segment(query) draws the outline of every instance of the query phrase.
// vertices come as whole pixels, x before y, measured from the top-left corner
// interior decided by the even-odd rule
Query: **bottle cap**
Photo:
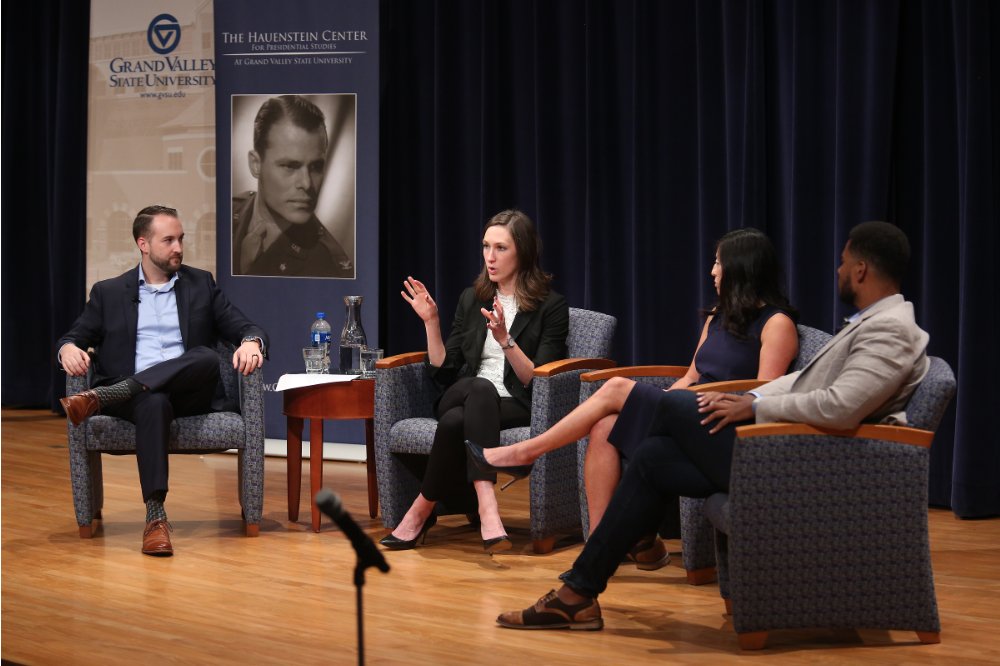
[[[316,315],[318,319],[323,319],[325,316],[325,312],[317,312]]]

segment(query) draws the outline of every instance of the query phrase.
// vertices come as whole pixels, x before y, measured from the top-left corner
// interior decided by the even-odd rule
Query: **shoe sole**
[[[512,542],[508,538],[490,546],[486,551],[489,554],[493,554],[501,552],[505,552],[511,550],[513,546]]]
[[[567,629],[572,630],[595,631],[603,629],[603,619],[599,618],[594,620],[577,623],[562,623],[543,625],[524,625],[512,624],[498,620],[497,622],[501,627],[522,630],[544,630]]]
[[[168,557],[173,555],[173,550],[160,550],[150,551],[144,550],[141,552],[145,555],[157,557]]]
[[[636,568],[645,571],[652,571],[657,570],[666,566],[670,563],[670,556],[667,554],[659,560],[654,562],[646,562],[644,563],[636,562]]]

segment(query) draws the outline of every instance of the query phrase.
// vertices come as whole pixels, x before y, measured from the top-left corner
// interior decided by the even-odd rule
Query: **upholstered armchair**
[[[834,431],[797,424],[766,424],[738,427],[729,494],[718,493],[705,500],[704,511],[715,528],[720,589],[742,649],[763,649],[770,630],[806,628],[862,628],[915,631],[921,643],[939,643],[940,626],[933,581],[927,524],[929,446],[955,390],[955,377],[943,359],[931,357],[929,371],[906,406],[908,427],[865,424],[852,431]]]
[[[425,369],[425,353],[419,352],[388,357],[377,364],[375,395],[375,449],[380,503],[384,525],[392,529],[397,525],[418,494],[427,456],[430,452],[437,423],[432,410],[439,391]],[[579,374],[590,369],[611,367],[614,363],[609,360],[616,319],[606,314],[574,308],[569,308],[568,358],[538,367],[534,372],[530,426],[502,430],[501,445],[509,445],[546,431],[579,403]],[[547,453],[535,462],[530,479],[531,536],[536,554],[552,551],[557,533],[580,529],[579,495],[576,471],[576,446]],[[441,501],[435,509],[437,514],[475,513],[474,506],[450,506]]]
[[[714,530],[702,511],[705,499],[681,497],[679,510],[683,553],[682,558],[689,584],[698,585],[716,580]],[[624,376],[639,382],[649,383],[664,389],[671,385],[687,371],[687,366],[631,366],[591,372],[581,375],[580,401],[587,399],[606,381],[614,376]],[[791,371],[801,369],[831,337],[828,333],[803,325],[798,325],[799,352],[791,367]],[[578,475],[581,494],[582,520],[585,535],[589,533],[586,493],[583,482],[583,474],[588,438],[583,438],[578,449]],[[724,382],[729,391],[748,390],[763,383],[757,379],[738,382]],[[705,384],[691,389],[700,390],[713,385]]]
[[[218,343],[220,374],[227,398],[240,410],[177,418],[171,423],[170,453],[202,454],[238,449],[238,494],[247,536],[258,536],[262,512],[264,477],[264,437],[262,372],[258,369],[245,378],[232,368],[233,347],[225,343]],[[67,420],[72,488],[77,521],[81,538],[90,538],[93,533],[92,520],[102,518],[103,490],[101,454],[123,455],[135,453],[135,428],[132,423],[112,416],[94,415],[75,427]],[[67,377],[66,394],[73,395],[89,388],[90,377]]]

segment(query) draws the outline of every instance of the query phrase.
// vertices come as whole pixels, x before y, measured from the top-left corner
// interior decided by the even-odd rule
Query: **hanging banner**
[[[119,0],[91,0],[89,75],[87,213],[87,285],[118,275],[137,265],[140,256],[132,236],[132,221],[139,210],[154,203],[177,208],[185,229],[185,263],[214,272],[216,261],[216,171],[213,24],[211,0],[158,0],[154,2],[124,3]]]
[[[302,348],[309,345],[309,332],[317,312],[324,312],[333,329],[331,341],[336,348],[345,315],[344,296],[362,296],[362,322],[369,346],[375,346],[378,327],[378,4],[367,0],[299,0],[286,4],[263,0],[215,0],[216,111],[218,160],[218,209],[217,280],[228,295],[253,320],[265,328],[271,337],[270,361],[265,367],[267,437],[285,438],[281,396],[273,391],[280,374],[304,372]],[[363,431],[359,424],[335,427],[326,439],[344,442],[363,442]]]

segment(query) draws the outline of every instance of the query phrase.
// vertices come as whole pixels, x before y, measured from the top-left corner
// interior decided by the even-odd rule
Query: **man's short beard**
[[[154,264],[156,266],[165,273],[171,274],[178,269],[172,266],[170,262],[170,257],[166,260],[161,260],[150,255],[150,259]],[[178,262],[177,267],[179,268],[182,263],[183,258],[183,254],[177,255]]]

